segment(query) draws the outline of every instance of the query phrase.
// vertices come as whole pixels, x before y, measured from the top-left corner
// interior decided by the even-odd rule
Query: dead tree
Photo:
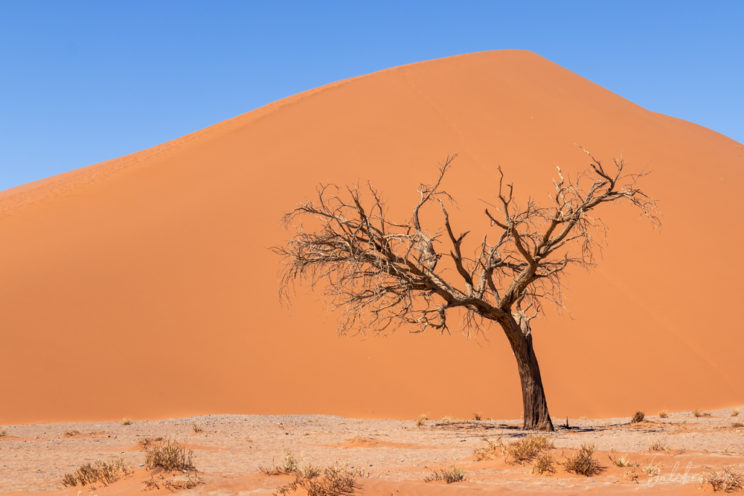
[[[404,324],[417,333],[430,329],[448,331],[448,314],[455,309],[463,311],[459,321],[468,329],[482,329],[489,321],[498,323],[508,339],[517,362],[523,395],[524,429],[553,430],[536,355],[533,348],[531,321],[542,312],[545,302],[561,303],[561,280],[570,266],[592,266],[599,235],[605,230],[594,213],[599,207],[621,200],[639,208],[643,215],[656,220],[654,202],[636,185],[643,174],[627,174],[623,160],[615,160],[609,169],[589,153],[588,169],[571,180],[558,169],[549,202],[543,206],[530,199],[520,207],[515,199],[513,184],[506,184],[500,167],[494,203],[484,210],[488,227],[466,257],[463,244],[470,231],[455,231],[447,207],[454,200],[440,186],[455,157],[450,157],[440,166],[438,177],[432,185],[422,185],[410,220],[396,223],[389,218],[381,194],[374,188],[319,186],[316,201],[304,203],[285,215],[285,222],[296,227],[295,235],[282,247],[273,249],[286,261],[282,282],[284,294],[295,280],[307,277],[315,284],[320,283],[334,305],[342,311],[341,330],[382,331]],[[435,207],[441,217],[440,231],[430,232],[421,221],[427,207]]]

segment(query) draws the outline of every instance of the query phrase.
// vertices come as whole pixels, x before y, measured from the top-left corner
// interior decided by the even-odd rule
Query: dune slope
[[[574,273],[565,297],[569,313],[553,311],[532,326],[553,416],[626,415],[638,410],[724,407],[744,398],[743,325],[735,317],[744,265],[737,254],[743,238],[737,217],[744,209],[744,145],[689,122],[650,112],[530,52],[500,51],[471,54],[399,67],[344,81],[296,95],[158,147],[0,193],[0,335],[2,342],[0,423],[154,417],[216,413],[330,413],[369,417],[411,417],[420,414],[466,416],[477,410],[493,417],[519,416],[521,403],[515,362],[498,328],[468,340],[460,335],[410,335],[402,329],[390,336],[337,336],[335,318],[319,295],[300,287],[291,307],[282,306],[277,295],[279,261],[268,249],[289,237],[280,224],[281,214],[312,195],[318,182],[371,181],[386,194],[392,212],[404,218],[417,199],[416,187],[431,178],[437,163],[453,151],[460,155],[445,186],[459,201],[458,223],[480,233],[487,229],[481,202],[492,198],[498,163],[516,184],[518,196],[546,197],[556,164],[571,172],[587,163],[577,143],[606,160],[621,155],[634,170],[652,170],[645,187],[659,200],[664,226],[658,233],[629,209],[616,208],[604,217],[610,229],[602,259],[595,271]]]

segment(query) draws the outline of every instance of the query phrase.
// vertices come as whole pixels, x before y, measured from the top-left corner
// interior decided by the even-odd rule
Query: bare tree
[[[506,184],[500,167],[495,203],[484,210],[490,227],[466,257],[462,244],[471,231],[455,231],[446,207],[454,201],[441,185],[455,157],[448,157],[440,167],[435,183],[419,186],[419,197],[409,221],[397,222],[390,220],[380,193],[374,188],[319,186],[316,201],[304,203],[285,215],[285,222],[296,227],[295,235],[282,247],[273,249],[286,261],[282,284],[284,294],[294,281],[308,276],[314,285],[320,283],[336,307],[342,310],[341,330],[381,331],[404,324],[417,333],[429,329],[448,331],[448,314],[455,309],[463,309],[461,321],[467,329],[480,329],[489,322],[498,322],[508,339],[517,361],[523,396],[524,429],[553,430],[532,338],[531,321],[542,312],[545,301],[561,303],[561,280],[570,266],[591,266],[604,226],[593,214],[598,207],[621,200],[639,208],[644,215],[656,221],[654,202],[636,185],[643,174],[627,174],[623,160],[615,160],[609,169],[589,153],[588,169],[571,180],[558,170],[548,205],[540,205],[531,199],[521,206],[515,202],[513,184]],[[438,207],[443,227],[431,233],[422,225],[422,215],[428,206]]]

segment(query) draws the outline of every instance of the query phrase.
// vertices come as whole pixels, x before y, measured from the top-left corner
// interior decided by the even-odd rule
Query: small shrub
[[[70,430],[63,433],[63,437],[74,437],[81,434],[82,433],[78,430]]]
[[[744,427],[744,423],[738,422],[734,422],[731,424],[732,428],[740,428]]]
[[[464,471],[456,467],[452,467],[448,469],[443,469],[435,471],[424,479],[425,482],[442,481],[446,482],[448,484],[459,482],[465,480],[465,475]]]
[[[123,418],[121,423],[125,426],[128,426],[133,424],[133,422],[131,419],[127,418]]]
[[[664,419],[668,418],[668,415],[666,411],[660,411],[658,415],[660,418]]]
[[[281,475],[286,475],[294,473],[298,473],[298,466],[297,461],[294,456],[291,452],[286,452],[284,463],[282,465],[278,465],[272,468],[259,467],[259,470],[266,475],[272,476]]]
[[[633,416],[631,420],[631,423],[639,423],[643,421],[645,417],[645,413],[641,411],[637,411]]]
[[[427,420],[428,420],[428,416],[424,414],[422,414],[417,418],[416,423],[416,424],[419,428],[420,427],[424,426]]]
[[[744,485],[742,474],[728,467],[720,471],[711,471],[704,475],[703,480],[703,484],[709,484],[715,492],[721,491],[728,492],[737,491],[743,489]]]
[[[195,422],[192,426],[192,429],[194,433],[200,433],[204,432],[204,428],[198,424],[196,423]]]
[[[731,413],[731,416],[734,417],[738,416],[740,412],[738,409],[734,409]]]
[[[74,487],[78,485],[83,486],[98,483],[106,485],[110,484],[129,474],[131,471],[126,467],[121,459],[109,462],[98,461],[81,465],[75,472],[69,473],[64,475],[62,482],[64,486]]]
[[[4,429],[0,429],[0,438],[7,436],[7,431]]]
[[[552,441],[545,435],[529,435],[502,448],[507,463],[516,463],[521,464],[532,461],[537,455],[544,451],[554,448]]]
[[[666,451],[667,449],[666,445],[665,445],[660,441],[656,441],[649,446],[649,451],[653,451],[658,452]]]
[[[693,415],[697,418],[706,417],[711,417],[711,414],[708,412],[701,411],[696,409],[696,410],[693,411]]]
[[[547,473],[555,473],[554,461],[552,457],[549,453],[540,453],[535,459],[532,469],[532,473],[535,474],[543,475]]]
[[[162,473],[156,475],[152,474],[150,479],[144,481],[146,489],[155,489],[157,490],[163,488],[168,490],[171,492],[192,489],[204,482],[193,472],[188,472],[185,478],[179,479],[165,477]]]
[[[445,424],[447,424],[451,423],[452,419],[452,418],[448,416],[445,416],[441,418],[440,421],[441,422]]]
[[[474,412],[473,415],[473,419],[476,421],[480,421],[483,419],[482,415],[478,412]]]
[[[340,496],[351,494],[354,490],[356,486],[356,478],[362,476],[361,472],[339,467],[327,467],[321,471],[316,467],[312,467],[313,470],[296,472],[295,479],[292,483],[279,488],[275,494],[280,495],[285,495],[300,488],[304,489],[308,496]]]
[[[175,441],[169,440],[154,444],[147,450],[145,464],[145,468],[149,470],[160,469],[167,472],[174,471],[194,471],[196,470],[193,464],[193,451],[187,450],[181,445]]]
[[[577,453],[564,459],[563,464],[564,468],[569,472],[588,477],[595,475],[601,472],[602,468],[598,461],[592,457],[595,450],[593,446],[585,444],[581,448]]]

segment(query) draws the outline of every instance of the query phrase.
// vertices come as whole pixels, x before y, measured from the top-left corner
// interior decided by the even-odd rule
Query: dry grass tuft
[[[608,454],[608,457],[613,464],[618,467],[624,468],[629,467],[638,467],[639,465],[638,463],[634,462],[624,456],[621,456],[617,458],[613,458],[612,454]]]
[[[106,485],[110,484],[131,473],[131,470],[124,464],[123,460],[119,459],[111,462],[98,461],[81,465],[75,472],[69,473],[64,475],[62,482],[64,486],[73,487],[78,485],[83,486],[99,483]]]
[[[196,433],[200,433],[204,432],[204,428],[200,425],[196,423],[193,423],[192,428],[193,432]]]
[[[483,418],[482,414],[478,412],[474,412],[473,415],[473,419],[476,421],[481,421]]]
[[[738,422],[733,422],[731,425],[731,427],[737,429],[735,428],[740,428],[744,427],[744,423]]]
[[[82,433],[78,430],[70,430],[63,433],[62,437],[67,437],[65,438],[74,437],[79,435]]]
[[[603,470],[597,459],[592,458],[595,450],[594,446],[584,444],[577,453],[564,459],[563,464],[564,468],[569,472],[588,477],[598,474]]]
[[[704,475],[703,480],[703,484],[709,484],[715,492],[721,491],[726,492],[732,492],[744,489],[744,483],[742,474],[728,467],[720,471],[711,471]]]
[[[482,461],[495,459],[503,453],[503,444],[498,444],[486,438],[482,439],[487,443],[485,447],[480,448],[476,448],[473,453],[477,461]]]
[[[631,419],[631,423],[638,423],[642,422],[645,418],[645,414],[641,411],[637,411],[633,416]]]
[[[165,439],[163,437],[159,437],[153,438],[149,437],[145,437],[139,441],[139,445],[140,445],[142,449],[147,450],[158,444],[162,443]]]
[[[0,438],[7,436],[7,431],[4,429],[0,429]]]
[[[148,448],[146,453],[145,468],[149,470],[158,469],[168,472],[173,471],[196,471],[193,462],[193,452],[186,449],[176,441],[166,440],[153,444]]]
[[[284,464],[274,466],[273,468],[259,467],[259,469],[263,474],[271,476],[292,474],[298,472],[298,465],[297,461],[294,456],[291,452],[287,452],[285,456]]]
[[[693,415],[697,418],[706,417],[711,417],[712,415],[708,412],[701,411],[696,409],[696,410],[693,411]]]
[[[452,418],[448,416],[443,416],[440,420],[441,423],[448,424],[452,422]]]
[[[428,416],[425,414],[420,414],[416,421],[416,425],[419,427],[421,427],[425,425],[427,420],[428,420]]]
[[[734,409],[731,413],[731,416],[734,417],[738,416],[740,412],[738,409]]]
[[[448,484],[459,482],[465,480],[465,472],[459,468],[454,466],[448,469],[443,469],[434,471],[428,476],[424,480],[425,482],[442,481],[446,482]]]
[[[123,418],[121,422],[123,426],[128,426],[133,424],[133,422],[131,419],[127,418]]]
[[[660,452],[667,451],[668,448],[660,441],[656,441],[649,446],[649,451]]]
[[[664,419],[668,418],[668,415],[666,411],[660,411],[658,415],[660,418]]]
[[[552,457],[549,453],[540,453],[535,459],[532,469],[532,473],[535,474],[543,475],[547,473],[555,473],[554,461]]]
[[[521,464],[532,461],[542,452],[555,448],[552,442],[547,435],[528,435],[521,439],[502,447],[506,463],[516,463]]]
[[[295,471],[295,480],[290,484],[280,487],[275,494],[282,496],[294,491],[300,488],[304,489],[308,496],[341,496],[351,494],[356,487],[356,478],[362,476],[361,472],[344,468],[336,467],[328,467],[322,470],[320,468],[310,466],[300,471]]]

